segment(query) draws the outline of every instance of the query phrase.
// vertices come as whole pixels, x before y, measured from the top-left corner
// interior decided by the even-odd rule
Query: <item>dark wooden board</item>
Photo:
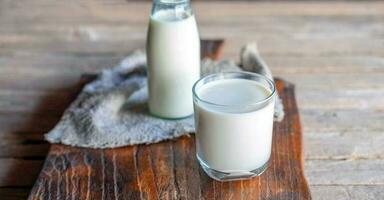
[[[270,166],[265,173],[258,177],[249,180],[230,182],[220,182],[210,179],[199,166],[195,156],[194,136],[185,136],[174,140],[148,145],[141,145],[121,148],[100,150],[96,149],[78,148],[62,145],[52,145],[40,174],[30,194],[29,199],[156,199],[287,199],[311,199],[307,183],[303,173],[302,140],[300,121],[294,93],[294,86],[282,80],[275,80],[278,90],[285,106],[286,117],[283,121],[274,124],[273,148]],[[206,41],[202,43],[204,55],[208,55],[212,58],[217,58],[223,42],[219,41]]]

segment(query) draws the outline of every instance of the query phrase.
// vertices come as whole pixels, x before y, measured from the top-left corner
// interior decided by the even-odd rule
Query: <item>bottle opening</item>
[[[175,3],[181,3],[190,1],[188,0],[154,0],[155,2],[166,3],[172,4]]]

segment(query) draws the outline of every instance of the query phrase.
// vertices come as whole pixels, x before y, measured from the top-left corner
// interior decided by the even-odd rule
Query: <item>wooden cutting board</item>
[[[40,174],[30,194],[29,199],[85,199],[89,200],[106,199],[203,199],[217,199],[221,200],[228,199],[271,199],[275,200],[286,199],[311,199],[308,185],[303,173],[302,138],[300,123],[294,92],[294,86],[277,78],[276,85],[285,107],[286,116],[282,122],[274,122],[273,148],[270,165],[268,169],[259,177],[244,181],[226,182],[220,182],[210,179],[199,166],[195,156],[195,149],[194,136],[184,136],[180,138],[155,144],[133,146],[121,148],[100,150],[96,149],[78,148],[56,144],[52,145]],[[218,59],[223,42],[219,40],[202,41],[202,56]]]

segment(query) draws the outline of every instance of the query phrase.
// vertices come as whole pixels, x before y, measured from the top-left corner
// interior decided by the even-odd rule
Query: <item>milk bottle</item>
[[[193,15],[189,0],[154,0],[152,11],[150,18],[147,40],[148,85],[149,91],[149,107],[150,113],[156,116],[166,118],[181,118],[189,116],[193,114],[192,89],[194,82],[198,80],[200,75],[200,41],[197,27],[194,15]]]

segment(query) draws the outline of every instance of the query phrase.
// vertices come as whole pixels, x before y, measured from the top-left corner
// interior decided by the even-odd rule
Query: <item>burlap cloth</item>
[[[76,99],[64,113],[58,124],[48,133],[45,136],[48,141],[52,143],[60,143],[73,146],[96,148],[110,148],[138,144],[142,144],[155,143],[164,140],[174,138],[194,132],[194,121],[193,117],[177,120],[167,120],[154,117],[149,115],[146,102],[148,97],[147,91],[146,62],[145,54],[141,51],[136,51],[123,60],[115,67],[103,70],[94,81],[86,85]],[[240,68],[234,61],[224,61],[216,62],[208,59],[202,60],[202,75],[218,72],[246,70],[262,74],[272,78],[272,75],[268,67],[259,55],[255,44],[248,44],[242,49],[240,54],[241,58]],[[275,107],[275,120],[280,120],[284,117],[284,113],[280,98],[278,98]]]

